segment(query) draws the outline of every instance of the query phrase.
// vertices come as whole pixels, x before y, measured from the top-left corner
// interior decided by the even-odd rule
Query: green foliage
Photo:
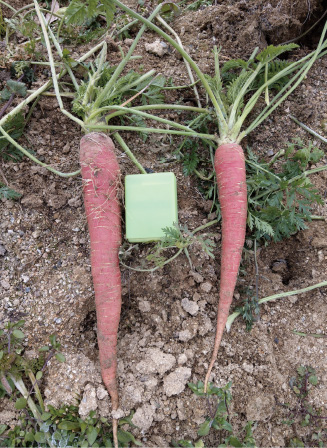
[[[0,332],[0,397],[9,396],[15,399],[15,409],[24,411],[21,418],[20,424],[11,429],[5,425],[0,425],[0,447],[14,446],[33,447],[63,447],[67,446],[78,447],[98,446],[113,447],[112,434],[112,425],[107,419],[96,417],[93,410],[86,419],[79,418],[78,405],[63,405],[59,410],[50,405],[45,412],[42,396],[33,376],[36,372],[36,380],[39,381],[48,362],[53,357],[62,362],[66,360],[60,351],[61,345],[54,334],[50,336],[48,345],[41,347],[40,351],[41,355],[37,360],[30,361],[24,358],[22,340],[26,337],[21,329],[24,325],[24,321],[8,322]],[[134,426],[131,420],[134,414],[119,421],[118,439],[121,447],[135,446],[141,446],[130,432],[126,431],[125,425]],[[21,389],[29,390],[23,383],[28,376],[32,384],[29,400],[19,395],[15,387],[18,383]],[[34,397],[38,399],[38,404],[33,403]],[[10,374],[15,378],[13,383]]]
[[[6,24],[4,20],[1,5],[0,8],[0,36],[5,35],[6,31]]]
[[[268,163],[258,161],[256,156],[249,150],[247,167],[248,203],[248,225],[255,239],[259,239],[279,241],[290,236],[298,231],[306,228],[306,221],[310,221],[312,208],[316,204],[323,204],[319,193],[305,173],[306,168],[312,163],[316,163],[323,157],[323,152],[316,148],[311,143],[305,146],[301,140],[297,139],[287,146],[284,156],[279,162],[278,173],[277,175]]]
[[[261,52],[256,56],[256,59],[262,63],[267,63],[271,61],[279,56],[284,53],[292,50],[299,47],[299,45],[293,43],[289,43],[291,44],[275,46],[271,45],[267,47]]]
[[[193,2],[192,3],[185,6],[185,10],[194,11],[196,11],[200,9],[203,9],[214,4],[214,0],[197,0]],[[184,3],[186,2],[182,2],[180,3]]]
[[[115,71],[116,67],[106,63],[101,66],[95,83],[93,76],[95,76],[100,60],[95,61],[95,67],[89,66],[90,78],[88,82],[82,80],[76,96],[73,102],[73,112],[86,120],[89,115],[95,110],[105,107],[124,104],[129,99],[135,97],[133,101],[133,105],[160,104],[164,102],[164,96],[162,90],[166,83],[166,78],[162,76],[150,77],[145,80],[141,79],[142,75],[132,70],[123,76],[120,76],[109,91],[105,90]],[[125,124],[126,120],[132,125],[140,127],[144,127],[145,123],[143,119],[140,115],[132,114],[127,114],[123,117],[120,117],[121,124]],[[89,94],[89,101],[85,102],[86,94]],[[108,110],[107,115],[114,113],[114,110]],[[147,135],[141,133],[142,138],[145,140]],[[99,99],[99,104],[95,105],[101,94],[101,102]],[[126,107],[131,106],[129,102]]]
[[[4,425],[0,425],[0,447],[12,446],[49,447],[49,437],[53,447],[87,447],[91,446],[96,447],[113,447],[112,432],[112,426],[108,419],[96,417],[94,411],[90,412],[89,416],[85,419],[80,418],[78,412],[78,406],[70,405],[64,405],[58,410],[49,404],[47,412],[43,412],[41,416],[41,420],[37,422],[37,427],[28,411],[24,415],[20,420],[20,424],[11,429]],[[122,429],[125,425],[134,426],[131,421],[132,415],[119,421],[118,438],[120,447],[137,446],[142,446],[129,431]],[[20,406],[16,406],[16,409],[24,409],[26,405],[26,399],[19,399]]]
[[[22,136],[24,128],[25,123],[23,114],[21,112],[10,118],[8,118],[3,127],[6,132],[15,140],[18,140]],[[0,158],[6,161],[9,160],[16,161],[16,162],[21,160],[23,156],[22,153],[2,136],[0,136]]]
[[[48,352],[47,355],[48,360],[53,356],[59,361],[65,361],[64,355],[60,351],[61,345],[57,340],[55,335],[49,336],[50,344],[41,348],[39,358],[30,360],[26,360],[23,355],[23,341],[25,338],[25,333],[21,330],[25,323],[24,319],[16,322],[7,322],[0,332],[0,372],[6,377],[9,373],[19,377],[28,374],[29,370],[41,378],[44,367],[45,359],[43,352]],[[22,400],[20,400],[16,406],[22,406]]]
[[[222,388],[218,388],[211,383],[208,384],[207,393],[204,393],[204,385],[202,381],[200,381],[196,384],[190,383],[188,385],[193,392],[197,395],[206,398],[207,408],[211,415],[201,424],[198,431],[198,435],[201,437],[205,437],[211,432],[212,428],[219,432],[219,438],[222,442],[218,447],[256,447],[253,435],[253,423],[248,421],[243,430],[243,437],[236,436],[230,421],[229,407],[232,401],[231,388],[231,382]],[[203,440],[199,439],[193,445],[193,442],[189,440],[180,440],[172,444],[176,447],[191,447],[198,448],[205,447]]]
[[[306,223],[311,220],[312,209],[315,205],[323,203],[319,193],[306,174],[306,169],[312,164],[318,163],[325,154],[311,143],[306,145],[299,139],[294,139],[292,143],[288,143],[283,155],[278,158],[274,164],[270,164],[264,161],[259,161],[252,151],[248,148],[248,158],[246,163],[248,195],[248,211],[247,224],[254,239],[264,242],[277,241],[287,238],[299,231],[306,228]],[[193,139],[185,139],[179,149],[178,155],[182,158],[184,175],[195,173],[199,176],[198,167],[210,157],[204,157],[203,148]],[[215,203],[213,208],[217,210],[219,220],[220,215],[218,199],[215,195],[216,184],[215,179],[208,177],[205,181],[200,179],[200,190],[206,199],[213,199]],[[214,149],[209,142],[208,147]]]
[[[267,89],[271,90],[280,91],[290,79],[288,75],[279,76],[280,72],[290,65],[290,62],[277,59],[276,58],[285,52],[298,47],[295,43],[279,47],[270,46],[257,55],[256,60],[252,57],[247,61],[240,59],[229,60],[220,68],[220,73],[216,73],[214,77],[204,75],[213,93],[216,98],[224,118],[227,120],[236,102],[237,108],[233,117],[232,127],[235,125],[236,121],[242,114],[246,101],[250,98],[249,94],[253,91],[256,91],[266,83],[276,77],[275,81],[270,83]],[[249,110],[256,104],[252,101]],[[232,138],[236,138],[235,134]]]
[[[108,27],[113,20],[115,11],[115,5],[109,0],[97,1],[99,0],[72,0],[66,10],[65,15],[65,22],[70,25],[75,25],[79,26],[83,25],[87,21],[95,18],[100,15],[105,15]]]
[[[290,379],[289,384],[296,397],[296,404],[293,408],[289,404],[279,403],[286,414],[286,418],[282,423],[290,425],[295,429],[295,434],[297,434],[296,429],[298,425],[301,427],[307,427],[306,434],[301,440],[298,436],[291,438],[290,442],[290,446],[297,447],[305,446],[320,447],[326,446],[327,436],[326,429],[324,423],[327,417],[322,415],[322,411],[316,407],[309,397],[313,387],[315,387],[319,384],[319,380],[317,376],[316,371],[312,366],[302,365],[297,368],[297,374]]]
[[[9,79],[6,84],[6,86],[1,92],[0,90],[0,95],[1,101],[8,101],[12,94],[16,94],[25,98],[27,91],[26,85],[22,82],[17,81],[15,80]]]
[[[16,200],[20,198],[22,196],[21,193],[19,193],[13,190],[4,184],[3,185],[0,181],[0,199]]]
[[[159,241],[156,244],[152,249],[149,255],[146,257],[147,261],[154,263],[155,266],[162,266],[167,259],[163,253],[169,249],[175,248],[180,249],[186,249],[194,243],[198,243],[203,251],[212,258],[214,258],[213,250],[216,244],[209,238],[205,238],[200,235],[194,235],[185,224],[184,226],[175,224],[175,227],[167,227],[163,229],[165,236]]]
[[[255,322],[259,316],[259,306],[258,299],[254,293],[254,291],[248,288],[241,294],[246,296],[243,303],[241,307],[236,308],[235,311],[239,312],[246,324],[246,330],[251,331]]]

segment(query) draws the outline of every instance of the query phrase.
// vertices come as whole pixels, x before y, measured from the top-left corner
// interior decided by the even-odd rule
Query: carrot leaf
[[[256,59],[262,63],[265,64],[271,61],[282,54],[283,53],[287,52],[299,47],[299,45],[293,43],[289,43],[291,44],[275,46],[271,45],[266,48],[256,56]]]

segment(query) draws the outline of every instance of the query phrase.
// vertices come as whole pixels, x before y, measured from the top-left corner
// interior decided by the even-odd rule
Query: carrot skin
[[[80,161],[83,184],[84,202],[87,219],[91,245],[91,266],[95,296],[97,319],[97,334],[102,378],[111,398],[113,411],[118,409],[118,392],[116,379],[117,363],[117,337],[121,307],[121,277],[119,265],[118,253],[121,242],[121,218],[118,194],[120,178],[120,170],[115,154],[113,141],[104,134],[94,132],[84,136],[80,143]]]
[[[245,158],[243,150],[241,146],[235,143],[229,143],[218,146],[215,155],[215,167],[222,218],[222,238],[221,261],[220,288],[217,319],[216,333],[213,352],[205,381],[205,390],[206,390],[212,368],[216,359],[232,301],[237,279],[245,238],[247,215],[247,194],[246,179]]]

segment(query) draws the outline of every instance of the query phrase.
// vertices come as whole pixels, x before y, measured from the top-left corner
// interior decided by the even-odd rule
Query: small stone
[[[124,41],[124,42],[126,45],[131,46],[133,44],[134,40],[135,39],[126,38]]]
[[[54,322],[57,324],[59,324],[63,321],[62,320],[61,318],[58,318],[54,319]]]
[[[0,281],[2,282],[0,283],[3,288],[5,289],[9,289],[10,287],[10,283],[6,280],[5,279]]]
[[[145,301],[140,301],[139,304],[139,309],[142,313],[149,312],[151,309],[151,305],[149,301],[147,301],[143,300]]]
[[[191,273],[195,281],[195,282],[200,283],[204,282],[202,281],[204,280],[202,275],[197,272],[192,271],[194,272]]]
[[[198,313],[199,307],[197,303],[189,300],[188,298],[184,298],[183,300],[182,298],[181,304],[184,310],[193,316],[194,316]]]
[[[83,417],[87,417],[91,411],[95,411],[97,409],[96,392],[95,388],[90,384],[87,384],[84,390],[84,392],[82,400],[79,406],[79,410],[78,411],[80,416]]]
[[[179,355],[178,360],[178,364],[181,365],[185,364],[187,361],[187,356],[183,353]]]
[[[39,207],[43,205],[43,201],[41,197],[39,195],[33,194],[31,194],[26,196],[21,200],[21,204],[22,204],[29,207]]]
[[[187,382],[191,376],[191,369],[186,367],[178,367],[175,371],[171,373],[166,377],[164,379],[163,388],[165,394],[169,397],[173,395],[177,395],[181,393],[185,388]]]
[[[270,148],[267,152],[267,156],[270,157],[272,157],[274,155],[274,151],[271,149]]]
[[[104,387],[100,386],[101,387],[98,387],[96,395],[99,400],[103,400],[104,398],[108,397],[108,393],[106,389]]]
[[[248,373],[251,374],[253,373],[253,365],[249,363],[245,362],[242,365],[243,370]]]
[[[69,153],[70,151],[71,144],[69,142],[63,147],[62,152],[65,154]]]
[[[298,296],[296,295],[292,295],[294,296],[290,296],[288,300],[293,304],[295,304],[298,300]]]
[[[166,43],[161,41],[157,39],[152,43],[146,43],[145,45],[145,49],[146,51],[155,55],[161,57],[167,53],[168,53],[168,47]]]
[[[318,237],[312,239],[311,245],[316,248],[326,248],[327,246],[327,239],[325,238],[316,238]]]
[[[81,206],[82,204],[81,198],[78,196],[73,198],[72,198],[68,200],[68,204],[69,206],[77,208]]]
[[[120,419],[124,417],[125,415],[124,411],[121,409],[116,409],[118,410],[113,410],[111,414],[113,419],[119,420]]]
[[[61,194],[51,194],[47,201],[47,204],[51,207],[55,209],[58,209],[62,207],[67,204],[67,199],[65,195]]]
[[[271,268],[272,272],[277,273],[282,273],[286,271],[287,271],[288,267],[287,266],[287,261],[283,259],[279,260],[277,260],[273,262],[273,264]]]
[[[142,407],[138,408],[134,415],[133,414],[132,423],[138,427],[143,433],[148,431],[152,424],[155,413],[155,409],[149,404],[144,404]]]
[[[272,416],[274,412],[275,406],[275,401],[274,396],[263,392],[259,393],[249,398],[246,408],[246,412],[247,420],[258,421],[262,421],[269,420]]]
[[[0,256],[4,256],[7,251],[5,247],[4,246],[0,244]]]
[[[32,232],[32,236],[35,240],[36,239],[40,236],[41,232],[40,230],[35,230],[37,231]]]
[[[193,336],[192,335],[190,331],[186,329],[187,330],[183,330],[178,333],[178,338],[183,342],[187,342],[192,339]]]
[[[26,275],[22,275],[21,277],[24,283],[27,283],[30,279],[30,277]]]
[[[205,282],[200,285],[200,289],[204,292],[208,293],[210,292],[212,288],[212,284],[209,282]]]

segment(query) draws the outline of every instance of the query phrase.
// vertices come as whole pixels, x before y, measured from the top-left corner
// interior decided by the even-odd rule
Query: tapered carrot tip
[[[215,154],[215,168],[222,219],[221,273],[220,276],[220,287],[217,320],[216,333],[213,352],[205,380],[204,389],[206,393],[212,369],[217,356],[232,301],[240,264],[242,252],[245,240],[247,213],[247,195],[246,178],[245,159],[243,150],[241,146],[235,143],[227,143],[218,147]]]

